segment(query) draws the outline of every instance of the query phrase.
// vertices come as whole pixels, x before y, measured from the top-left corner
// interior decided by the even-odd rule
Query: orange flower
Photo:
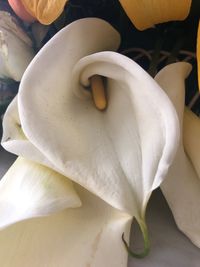
[[[48,25],[50,24],[58,18],[62,12],[67,1],[68,0],[21,0],[24,6],[29,13],[34,17],[36,17],[39,22],[43,24]]]
[[[190,9],[192,0],[183,0],[179,1],[169,0],[144,0],[146,1],[138,0],[120,0],[120,2],[125,11],[136,28],[140,30],[144,30],[155,25],[156,24],[176,20],[184,20],[188,16]]]
[[[36,19],[34,17],[29,14],[21,2],[21,0],[8,0],[9,3],[12,8],[19,18],[20,18],[24,21],[28,22],[32,22]]]

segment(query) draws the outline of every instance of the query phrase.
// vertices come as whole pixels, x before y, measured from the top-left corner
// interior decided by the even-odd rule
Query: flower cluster
[[[188,62],[178,62],[164,66],[153,78],[139,64],[118,52],[120,45],[120,35],[107,21],[97,18],[85,18],[77,20],[61,29],[36,53],[48,30],[41,24],[52,24],[62,13],[68,1],[10,0],[9,4],[17,15],[27,23],[21,23],[7,11],[0,11],[0,76],[4,81],[11,79],[20,82],[19,91],[4,113],[2,145],[6,150],[17,155],[17,159],[0,182],[0,261],[3,266],[54,266],[81,267],[85,266],[102,267],[127,267],[128,251],[137,257],[144,257],[149,251],[148,229],[145,219],[147,204],[154,189],[160,187],[172,211],[178,227],[185,233],[196,246],[200,247],[200,172],[198,155],[200,124],[200,119],[185,107],[185,80],[190,74],[192,67]],[[188,16],[191,6],[191,0],[185,0],[175,5],[173,1],[144,1],[120,0],[121,4],[133,23],[141,31],[158,23],[174,20],[183,20]],[[139,223],[144,239],[144,251],[138,254],[129,250],[130,225],[133,219]],[[30,25],[37,23],[37,37],[34,44],[24,27]]]

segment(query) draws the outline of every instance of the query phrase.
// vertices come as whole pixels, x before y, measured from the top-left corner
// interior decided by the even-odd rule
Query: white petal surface
[[[188,109],[185,109],[184,117],[184,121],[183,126],[184,126],[183,131],[183,135],[184,147],[186,152],[192,163],[192,164],[196,171],[198,175],[198,176],[200,180],[200,154],[199,156],[200,148],[200,138],[199,140],[200,132],[200,120],[198,116]]]
[[[71,181],[70,181],[63,176],[48,168],[28,160],[19,157],[4,176],[1,181],[0,186],[0,213],[1,217],[0,222],[0,228],[5,227],[18,221],[29,218],[43,216],[71,207],[79,207],[81,204],[79,198],[74,189]]]
[[[17,80],[15,81],[20,81],[23,73],[25,69],[34,55],[32,47],[32,42],[28,35],[23,31],[15,17],[14,17],[9,13],[4,11],[0,11],[0,77],[5,78],[11,78]]]
[[[83,202],[83,207],[74,209],[68,209],[59,214],[37,219],[30,220],[16,224],[0,232],[0,258],[1,266],[8,267],[42,267],[46,266],[51,267],[108,267],[126,267],[128,255],[121,238],[122,233],[126,231],[126,238],[128,241],[131,219],[128,215],[120,213],[95,196],[85,190],[76,188]]]
[[[114,52],[102,52],[84,58],[84,56],[106,49],[115,49],[118,36],[114,30],[106,23],[98,19],[85,19],[73,23],[57,34],[38,54],[29,66],[21,84],[19,95],[19,112],[23,130],[30,141],[52,162],[68,177],[102,198],[113,206],[139,218],[143,217],[147,202],[151,193],[162,181],[173,158],[178,141],[179,128],[175,110],[168,98],[153,79],[135,63],[131,60]],[[87,78],[94,74],[99,74],[108,77],[107,83],[109,103],[106,112],[100,112],[95,108],[91,99],[84,91],[82,84],[87,84]],[[81,48],[79,42],[88,36]]]
[[[24,41],[10,31],[0,26],[0,65],[1,65],[0,69],[1,73],[0,72],[0,77],[13,79],[17,81],[20,81],[23,74],[26,68],[32,59],[34,55],[34,52],[31,46],[27,45]]]
[[[182,140],[181,141],[177,154],[173,163],[165,180],[162,184],[161,188],[174,216],[176,222],[181,231],[183,231],[191,240],[195,244],[200,247],[200,199],[200,184],[199,179],[191,163],[185,154],[183,149]],[[182,123],[184,107],[185,86],[184,82],[192,67],[187,63],[177,63],[169,65],[159,72],[155,79],[167,93],[176,108],[182,128]]]
[[[32,47],[32,41],[27,34],[21,27],[19,23],[16,18],[9,13],[1,10],[0,13],[0,27],[1,27],[15,35],[29,46]]]
[[[17,155],[24,157],[28,159],[46,166],[55,170],[56,170],[55,166],[47,160],[47,158],[29,141],[25,135],[21,126],[20,118],[19,117],[18,108],[17,97],[15,97],[8,107],[4,115],[3,120],[3,134],[1,142],[1,145],[8,151]]]

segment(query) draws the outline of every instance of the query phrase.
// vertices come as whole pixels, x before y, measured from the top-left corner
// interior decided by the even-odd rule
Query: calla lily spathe
[[[151,191],[157,187],[163,179],[172,160],[175,151],[172,147],[177,144],[178,134],[178,125],[173,107],[166,96],[153,80],[136,64],[131,60],[119,54],[112,52],[99,52],[106,50],[116,49],[118,45],[118,34],[114,31],[109,30],[110,36],[108,34],[108,25],[99,20],[93,20],[88,19],[73,23],[73,33],[72,26],[59,33],[35,58],[22,82],[18,98],[19,112],[23,130],[28,139],[43,153],[49,161],[54,163],[66,176],[85,187],[116,208],[130,214],[135,215],[138,219],[143,216]],[[106,76],[107,80],[109,106],[105,113],[98,111],[93,104],[91,97],[87,94],[85,87],[89,85],[89,77],[95,74]],[[86,35],[85,31],[80,32],[81,27],[85,27],[86,31],[91,31],[92,36],[80,49],[80,42]],[[149,113],[141,104],[144,98],[148,106],[152,108],[150,118]],[[103,24],[94,26],[95,21]],[[54,68],[45,68],[53,64],[54,63]],[[152,139],[156,140],[153,144],[148,141]],[[54,54],[50,56],[52,48],[54,48]],[[37,84],[39,79],[41,82],[39,87]],[[152,88],[146,91],[145,87]],[[102,39],[102,33],[106,35]],[[29,91],[24,88],[30,87]],[[96,28],[100,28],[98,33]],[[63,41],[67,38],[68,42]]]
[[[12,79],[16,81],[20,81],[23,74],[26,68],[32,59],[34,55],[34,51],[32,47],[32,42],[26,33],[22,29],[17,22],[15,18],[11,16],[8,12],[0,11],[0,78],[8,78]]]
[[[127,253],[120,237],[124,231],[128,241],[131,220],[134,216],[142,228],[144,224],[146,207],[152,191],[162,182],[175,155],[179,139],[179,125],[176,112],[168,97],[153,79],[138,65],[124,56],[112,51],[117,49],[119,45],[119,35],[109,24],[99,19],[90,18],[77,21],[63,29],[44,46],[29,65],[21,83],[18,95],[9,108],[4,118],[4,131],[2,145],[10,151],[35,162],[40,163],[65,176],[67,181],[71,180],[73,184],[70,191],[76,200],[71,209],[67,209],[59,214],[43,219],[34,220],[31,218],[41,216],[41,212],[29,214],[30,220],[25,222],[21,222],[4,230],[0,234],[1,251],[0,256],[1,262],[20,262],[20,266],[27,266],[27,262],[33,266],[44,266],[48,260],[55,265],[74,267],[92,266],[99,267],[106,266],[121,267],[127,265]],[[90,94],[85,88],[90,85],[90,77],[97,74],[107,78],[108,104],[106,111],[102,112],[96,109]],[[16,249],[15,242],[22,234],[31,236],[21,242],[21,246]],[[19,259],[18,255],[22,255],[29,242],[31,249],[28,255]],[[39,249],[43,259],[37,259],[33,256]],[[16,256],[8,258],[6,252],[8,248]],[[53,244],[47,252],[50,240],[57,244],[55,251]],[[30,237],[38,231],[37,238],[32,242]],[[44,187],[43,182],[38,185],[48,192],[48,187]],[[50,232],[44,229],[48,220]],[[79,201],[75,194],[79,196],[82,206],[78,208]],[[12,235],[12,245],[8,237]],[[7,209],[2,209],[0,213],[4,213]],[[5,202],[3,197],[0,202]],[[2,223],[1,227],[7,226]]]
[[[187,140],[184,144],[189,156],[189,159],[184,151],[182,139],[174,161],[169,170],[167,177],[161,186],[162,191],[171,209],[178,227],[187,235],[196,246],[200,247],[200,208],[199,210],[200,202],[200,191],[199,172],[197,172],[197,167],[198,157],[197,155],[198,147],[194,142],[198,144],[197,137],[194,139],[192,133],[196,132],[197,126],[197,122],[193,123],[192,118],[188,119],[188,110],[184,113],[185,91],[185,86],[184,81],[190,72],[192,67],[187,63],[177,63],[165,67],[155,78],[155,79],[166,92],[176,108],[181,127],[182,129],[183,119],[183,113],[186,115],[184,117],[188,127],[190,126],[187,130],[185,126],[183,133],[186,131]]]

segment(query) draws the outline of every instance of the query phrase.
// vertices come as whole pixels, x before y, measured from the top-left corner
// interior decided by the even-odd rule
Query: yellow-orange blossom
[[[33,17],[37,18],[37,20],[43,24],[47,25],[50,24],[58,18],[63,11],[65,5],[67,1],[68,0],[21,0],[23,4],[26,9]]]
[[[192,0],[183,0],[179,1],[169,0],[120,0],[120,2],[125,11],[136,28],[140,30],[144,30],[155,25],[156,24],[176,20],[184,20],[188,16],[191,6]]]

